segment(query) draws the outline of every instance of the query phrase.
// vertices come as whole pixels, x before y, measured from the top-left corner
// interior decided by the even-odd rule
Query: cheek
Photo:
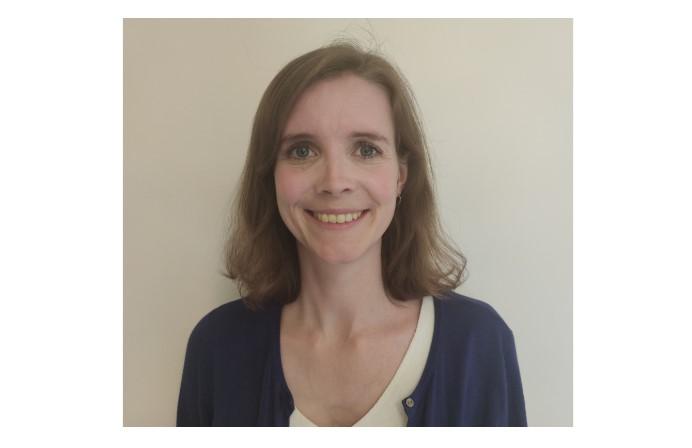
[[[310,184],[304,173],[289,169],[277,169],[275,172],[275,181],[277,204],[279,213],[282,219],[291,232],[296,235],[299,218],[297,214],[300,210],[309,193]]]
[[[382,204],[390,202],[396,198],[396,183],[397,175],[390,170],[387,170],[380,173],[376,176],[371,177],[371,182],[369,182],[369,189],[373,197],[378,203]]]
[[[303,186],[300,177],[293,175],[288,171],[279,169],[275,173],[275,182],[277,199],[279,206],[291,204],[298,200]]]

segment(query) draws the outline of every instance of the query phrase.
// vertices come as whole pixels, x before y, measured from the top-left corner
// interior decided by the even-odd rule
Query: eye
[[[380,154],[381,152],[377,147],[367,142],[360,142],[358,149],[362,158],[368,159],[373,158]]]
[[[292,158],[299,159],[299,160],[306,159],[311,155],[312,149],[308,145],[304,144],[299,144],[292,147],[288,150],[288,156]]]

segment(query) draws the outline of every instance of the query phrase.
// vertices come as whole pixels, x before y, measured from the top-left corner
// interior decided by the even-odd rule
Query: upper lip
[[[364,211],[368,209],[327,209],[323,210],[308,210],[315,213],[326,214],[339,214],[356,213]]]

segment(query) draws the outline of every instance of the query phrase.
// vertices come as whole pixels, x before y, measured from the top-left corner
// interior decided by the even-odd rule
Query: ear
[[[399,165],[399,174],[397,184],[397,196],[399,193],[400,195],[403,190],[406,180],[407,179],[408,167],[406,162],[400,162]]]

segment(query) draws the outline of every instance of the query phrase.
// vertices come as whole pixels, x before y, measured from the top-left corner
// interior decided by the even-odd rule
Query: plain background
[[[530,426],[568,426],[572,424],[572,21],[567,19],[511,20],[244,20],[172,20],[126,19],[124,29],[124,426],[173,426],[186,340],[198,319],[215,307],[239,296],[233,283],[220,274],[230,203],[244,160],[251,124],[260,97],[272,77],[291,59],[340,37],[352,37],[380,49],[406,75],[417,97],[431,150],[439,204],[444,225],[469,260],[469,278],[457,291],[490,303],[514,330]]]

